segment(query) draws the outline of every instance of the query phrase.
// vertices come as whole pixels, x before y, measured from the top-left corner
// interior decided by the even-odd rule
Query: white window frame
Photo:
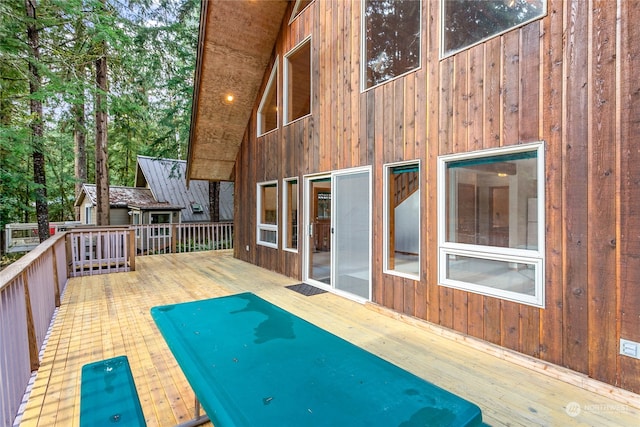
[[[87,225],[91,225],[92,223],[92,217],[93,205],[91,204],[85,204],[85,224]]]
[[[422,189],[421,180],[421,164],[420,159],[400,162],[391,163],[383,165],[384,173],[384,202],[383,225],[384,234],[383,241],[384,248],[383,251],[384,257],[383,268],[383,272],[387,274],[403,277],[414,280],[420,280],[421,266],[421,236],[420,229],[416,230],[418,234],[418,258],[419,270],[417,275],[402,272],[389,267],[389,231],[389,213],[391,208],[389,174],[391,170],[398,167],[414,165],[418,167],[419,181],[419,212],[422,207],[421,193]]]
[[[154,211],[149,213],[149,224],[154,225],[169,224],[169,227],[152,227],[152,234],[154,237],[159,236],[169,236],[171,228],[171,224],[173,224],[173,213],[170,211]],[[159,215],[169,215],[169,223],[162,222],[162,223],[158,222],[154,223],[153,218]]]
[[[542,15],[538,16],[491,35],[489,35],[479,40],[468,45],[466,45],[456,50],[445,52],[445,36],[444,27],[447,23],[444,21],[446,20],[444,2],[449,0],[440,0],[440,43],[440,59],[445,59],[449,57],[495,38],[526,25],[537,20],[543,19],[548,13],[548,0],[541,0],[544,2]]]
[[[300,182],[297,176],[283,179],[283,203],[282,207],[283,217],[283,250],[295,253],[298,253],[298,248],[300,245]],[[296,248],[288,247],[287,243],[289,239],[288,232],[290,219],[288,212],[289,194],[288,185],[294,181],[296,182],[298,194],[297,195],[297,219],[296,223],[298,240]]]
[[[545,175],[544,141],[538,142],[478,151],[448,155],[438,156],[438,195],[438,241],[439,245],[438,280],[440,285],[543,308],[545,304]],[[448,162],[478,158],[496,156],[535,151],[537,155],[537,216],[538,220],[537,227],[538,244],[536,249],[521,249],[449,242],[446,237],[446,227],[448,219],[446,215],[446,175],[447,171],[446,167]],[[533,266],[535,270],[535,291],[533,296],[511,291],[503,290],[478,284],[459,281],[447,278],[447,259],[449,255],[454,255],[512,263],[521,263]]]
[[[361,54],[360,53],[361,63],[360,68],[361,92],[363,93],[380,86],[417,71],[422,68],[422,62],[423,58],[422,49],[424,45],[423,36],[423,21],[422,17],[423,13],[423,0],[416,0],[421,2],[420,9],[419,23],[420,45],[418,49],[419,54],[418,65],[412,69],[376,84],[370,87],[367,87],[367,58],[366,35],[366,19],[365,14],[366,0],[361,1],[361,38],[360,42]]]
[[[257,244],[277,249],[278,247],[278,218],[279,214],[278,209],[278,180],[257,183],[257,199],[256,222],[257,226],[256,235],[256,240]],[[262,193],[262,187],[275,186],[276,190],[276,224],[268,224],[262,223],[262,210],[263,206]],[[275,243],[261,240],[261,231],[268,231],[275,232],[276,240],[275,238]]]
[[[291,17],[289,20],[289,25],[304,11],[311,5],[312,1],[308,4],[305,7],[301,8],[302,1],[301,0],[297,0],[292,11]]]
[[[140,210],[133,210],[133,209],[128,212],[132,217],[132,223],[135,227],[135,231],[136,237],[140,237],[140,233],[141,227],[138,226],[143,223],[142,222],[142,214]]]
[[[270,76],[264,90],[257,112],[257,136],[259,137],[273,131],[278,130],[280,122],[279,111],[279,105],[278,86],[277,82],[279,58],[277,56],[271,71]],[[267,101],[267,96],[275,83],[275,90],[276,104],[278,111],[276,114],[276,128],[266,131],[264,129],[264,113],[265,105]]]
[[[289,96],[290,86],[289,82],[290,68],[290,64],[289,57],[293,55],[306,44],[309,43],[310,55],[310,73],[309,77],[310,87],[310,101],[313,100],[313,83],[312,78],[313,69],[312,44],[311,35],[309,35],[284,55],[283,66],[283,110],[282,119],[284,126],[309,116],[312,114],[313,106],[311,101],[308,114],[291,120],[289,120],[289,111],[290,107],[289,102]]]

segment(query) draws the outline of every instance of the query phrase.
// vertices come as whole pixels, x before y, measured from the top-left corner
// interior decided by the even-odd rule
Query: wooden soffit
[[[258,91],[275,44],[288,3],[286,0],[202,0],[199,38],[187,166],[187,179],[192,180],[231,181],[237,154],[248,124]]]

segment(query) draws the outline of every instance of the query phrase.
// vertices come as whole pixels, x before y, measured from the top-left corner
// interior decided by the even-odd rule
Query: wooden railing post
[[[171,233],[172,237],[171,244],[171,253],[176,253],[177,251],[178,228],[177,224],[172,223],[171,226]]]
[[[25,304],[26,311],[27,333],[29,352],[31,372],[39,369],[39,350],[36,335],[35,326],[29,288],[27,269],[22,272],[22,279],[24,288]]]
[[[136,246],[135,237],[135,231],[134,229],[130,229],[128,235],[129,258],[129,261],[130,271],[135,271]]]
[[[61,302],[61,294],[60,290],[58,272],[57,261],[57,257],[55,245],[51,247],[53,259],[53,270],[54,290],[55,306],[60,308]]]

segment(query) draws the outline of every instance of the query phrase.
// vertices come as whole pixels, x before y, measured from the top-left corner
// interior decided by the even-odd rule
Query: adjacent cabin
[[[150,189],[146,188],[115,186],[110,186],[109,191],[110,217],[110,225],[150,224],[181,223],[180,212],[183,206],[171,204],[167,202],[157,202]],[[83,184],[81,191],[76,200],[76,206],[80,206],[80,224],[95,225],[97,198],[95,184]]]
[[[211,216],[210,201],[214,199],[210,193],[212,186],[208,181],[200,180],[191,180],[187,186],[186,173],[186,160],[158,158],[138,155],[137,160],[137,166],[135,180],[135,187],[140,188],[146,188],[150,190],[155,200],[162,203],[169,203],[173,205],[182,206],[180,213],[181,223],[212,222]],[[218,200],[218,221],[231,221],[233,217],[233,182],[220,182],[217,196]]]
[[[135,180],[135,187],[110,186],[110,225],[192,223],[206,223],[211,222],[210,202],[213,198],[210,192],[210,183],[207,181],[191,180],[187,186],[186,174],[186,160],[164,159],[137,155],[137,166]],[[97,203],[95,184],[84,184],[75,204],[80,207],[80,224],[95,225],[95,211]],[[217,196],[219,217],[218,221],[231,221],[233,217],[233,182],[221,182]]]
[[[628,0],[393,1],[203,1],[187,172],[189,180],[235,181],[234,257],[359,301],[376,304],[635,392],[640,393],[640,144],[640,7]]]

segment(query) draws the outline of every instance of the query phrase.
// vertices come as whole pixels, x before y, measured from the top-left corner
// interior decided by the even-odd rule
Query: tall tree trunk
[[[27,34],[28,42],[31,52],[29,63],[29,81],[31,100],[30,98],[31,126],[32,151],[36,204],[36,212],[38,227],[38,234],[40,242],[42,242],[50,237],[47,198],[45,166],[45,160],[43,146],[43,130],[42,119],[43,113],[42,102],[34,95],[40,90],[41,82],[41,78],[37,67],[39,62],[39,36],[37,27],[36,6],[36,0],[25,0],[26,13],[28,18],[27,29]]]
[[[82,188],[82,184],[87,182],[87,160],[86,145],[85,112],[84,89],[79,93],[79,99],[75,100],[72,107],[72,113],[74,120],[74,126],[73,130],[75,161],[74,166],[75,188],[75,198],[79,196]],[[80,18],[75,25],[76,41],[76,48],[75,50],[78,55],[82,52],[84,43],[84,24]],[[76,68],[76,79],[82,82],[82,88],[84,87],[85,69],[84,64],[78,64]],[[80,206],[75,206],[75,219],[80,220]]]
[[[74,166],[75,186],[75,197],[77,198],[81,191],[83,183],[87,183],[87,165],[86,144],[85,121],[85,111],[84,102],[80,103],[74,104],[72,108],[72,112],[74,119],[74,128],[73,132],[74,142],[75,162]],[[80,206],[75,206],[75,216],[76,220],[80,220]]]
[[[107,107],[106,103],[107,83],[107,68],[106,43],[103,39],[99,44],[100,57],[95,61],[96,75],[96,145],[95,150],[96,172],[96,197],[97,201],[96,212],[96,224],[100,226],[110,225],[109,182],[108,158],[107,119]],[[105,0],[101,0],[103,8]]]
[[[211,222],[220,222],[219,202],[220,182],[216,182],[210,181],[209,184],[209,206],[210,218]]]

